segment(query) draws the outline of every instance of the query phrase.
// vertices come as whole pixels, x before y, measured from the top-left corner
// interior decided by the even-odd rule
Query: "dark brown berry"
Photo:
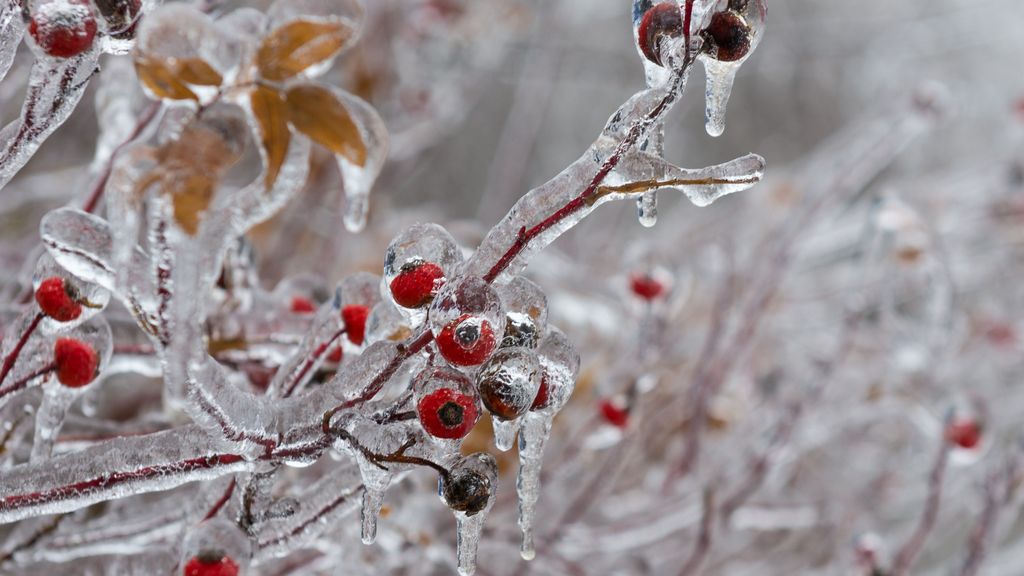
[[[479,472],[468,471],[454,471],[441,480],[442,496],[449,507],[454,510],[463,512],[469,516],[473,516],[486,508],[491,492],[491,481]]]
[[[666,38],[680,37],[683,33],[683,20],[679,6],[674,2],[657,4],[645,13],[638,28],[638,41],[640,49],[647,59],[659,65],[663,65],[661,58],[661,46]]]
[[[722,62],[734,62],[742,59],[749,53],[752,45],[752,32],[750,27],[740,14],[731,10],[726,10],[714,14],[709,25],[702,33],[705,44],[704,51],[715,59]]]

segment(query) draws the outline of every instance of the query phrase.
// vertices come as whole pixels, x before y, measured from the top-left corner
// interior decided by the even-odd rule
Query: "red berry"
[[[650,275],[640,274],[633,274],[630,279],[630,286],[634,294],[645,300],[651,301],[664,294],[665,290],[664,284]]]
[[[977,447],[980,443],[982,430],[976,421],[972,419],[956,419],[948,425],[945,434],[947,441],[961,448],[969,450]]]
[[[60,277],[51,277],[44,280],[40,285],[35,294],[35,299],[43,313],[59,322],[68,322],[76,319],[81,315],[82,307],[77,300],[78,294],[76,289]]]
[[[326,359],[331,362],[336,364],[341,362],[343,358],[343,350],[340,345],[333,348]]]
[[[464,314],[446,325],[436,337],[437,346],[442,356],[452,364],[459,366],[474,366],[483,363],[490,355],[496,347],[496,338],[491,324],[487,321],[468,314]]]
[[[369,307],[360,305],[347,305],[341,311],[341,315],[348,339],[355,345],[360,345],[364,343],[366,322],[369,314]]]
[[[29,33],[46,54],[60,58],[70,58],[87,50],[93,42],[98,29],[87,0],[51,0],[38,6],[32,15],[29,25]]]
[[[390,288],[393,297],[396,303],[406,308],[419,308],[431,302],[444,277],[444,272],[437,264],[421,261],[415,261],[403,265],[397,276],[391,281]]]
[[[629,414],[625,407],[621,405],[617,402],[611,399],[604,399],[600,404],[600,410],[606,421],[615,426],[621,428],[625,428],[629,420]]]
[[[638,41],[640,49],[647,59],[661,66],[661,44],[665,37],[677,37],[683,35],[683,20],[679,5],[675,2],[660,3],[653,7],[644,14],[638,29]]]
[[[314,313],[316,309],[314,303],[306,297],[296,296],[291,300],[291,312],[299,314],[307,314]]]
[[[236,562],[229,557],[217,551],[202,551],[196,556],[190,559],[186,564],[183,571],[184,576],[237,576],[239,573],[239,568]]]
[[[751,46],[751,29],[742,16],[731,10],[714,13],[708,27],[702,32],[705,42],[705,47],[716,60],[723,62],[734,62],[740,60],[750,52]]]
[[[546,373],[542,373],[539,389],[537,394],[529,410],[537,410],[546,407],[550,399],[549,394],[549,385]]]
[[[457,439],[466,436],[476,423],[480,414],[474,397],[460,392],[451,388],[440,388],[423,397],[417,404],[417,410],[421,424],[426,431],[433,436],[446,439]]]
[[[73,338],[61,338],[56,341],[54,351],[54,361],[56,365],[58,380],[64,385],[72,388],[76,388],[84,386],[91,382],[96,376],[99,360],[98,354],[91,345]]]

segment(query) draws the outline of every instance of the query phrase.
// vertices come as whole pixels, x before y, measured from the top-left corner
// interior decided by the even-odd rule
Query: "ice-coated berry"
[[[347,305],[342,308],[341,315],[348,340],[356,345],[362,345],[365,339],[366,327],[366,322],[369,315],[369,307],[360,305]]]
[[[199,554],[189,560],[185,565],[183,573],[184,576],[237,576],[239,573],[239,568],[236,562],[219,551],[201,551]]]
[[[342,347],[339,345],[332,348],[327,357],[328,361],[336,364],[341,362],[343,358],[344,353]]]
[[[524,348],[509,348],[499,350],[477,374],[477,386],[484,405],[492,415],[503,420],[511,420],[519,417],[528,411],[536,399],[540,385],[540,367],[539,360],[535,352]]]
[[[437,346],[442,356],[450,363],[459,366],[473,366],[481,364],[487,359],[496,347],[497,341],[493,328],[489,322],[469,314],[464,314],[446,325],[436,336]]]
[[[965,418],[966,419],[955,419],[948,425],[945,432],[945,436],[948,442],[962,449],[969,450],[977,448],[980,443],[982,433],[980,425],[974,420]]]
[[[316,308],[314,304],[310,299],[300,296],[292,297],[290,308],[293,313],[302,314],[310,314],[315,312]]]
[[[662,43],[666,37],[680,37],[683,33],[683,22],[682,15],[679,5],[675,2],[660,3],[654,6],[644,14],[638,29],[638,41],[641,51],[648,60],[662,66],[660,51]]]
[[[68,322],[76,319],[82,314],[82,307],[78,300],[78,291],[63,278],[54,276],[46,279],[40,284],[35,294],[35,300],[44,314],[59,322]]]
[[[421,423],[424,429],[433,436],[445,439],[457,439],[466,436],[476,423],[479,417],[476,399],[472,396],[460,392],[451,388],[440,388],[423,397],[417,404],[417,411]]]
[[[492,489],[491,481],[485,475],[472,470],[453,470],[447,477],[442,479],[442,495],[444,500],[451,509],[462,512],[469,516],[473,516],[486,508]]]
[[[504,335],[501,343],[501,347],[524,347],[535,348],[539,341],[539,331],[536,324],[533,319],[524,314],[509,311],[506,315],[506,323]]]
[[[130,38],[134,35],[136,20],[141,10],[142,0],[93,0],[100,14],[106,22],[110,34],[116,38]]]
[[[550,400],[550,386],[548,380],[547,375],[542,372],[539,389],[535,398],[529,410],[536,410],[541,409],[547,406]]]
[[[390,284],[390,289],[395,302],[399,305],[406,308],[420,308],[430,303],[433,299],[444,278],[444,273],[440,266],[431,262],[419,260],[406,263]]]
[[[35,43],[48,55],[60,58],[69,58],[82,53],[92,45],[97,32],[97,25],[87,0],[49,0],[36,6],[29,21],[28,30]]]
[[[625,428],[628,424],[629,418],[629,414],[626,408],[620,403],[610,398],[601,401],[599,407],[602,415],[608,423],[620,428]]]
[[[68,387],[75,388],[87,385],[95,378],[99,362],[99,357],[96,351],[91,345],[73,338],[61,338],[56,341],[54,351],[54,358],[59,382]]]
[[[739,13],[731,10],[725,10],[714,14],[709,25],[702,33],[705,43],[704,49],[715,59],[722,62],[734,62],[742,59],[750,52],[752,45],[752,32],[750,26]]]
[[[630,277],[630,287],[633,293],[642,299],[649,301],[654,300],[664,294],[666,289],[665,285],[659,280],[650,275],[642,274],[635,274]]]

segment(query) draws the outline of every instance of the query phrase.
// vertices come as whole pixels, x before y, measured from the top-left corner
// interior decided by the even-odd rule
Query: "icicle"
[[[383,503],[384,491],[367,487],[363,493],[361,513],[361,539],[364,544],[369,545],[375,542],[377,534],[377,525],[379,516]]]
[[[508,451],[513,447],[517,434],[520,430],[521,418],[510,420],[505,420],[495,417],[492,420],[494,432],[495,446],[502,451]]]
[[[458,512],[456,516],[457,524],[457,545],[458,573],[462,576],[468,576],[474,574],[476,567],[478,546],[485,520],[484,514],[478,514],[474,516],[468,516],[464,513]]]
[[[724,133],[725,127],[725,118],[727,106],[738,68],[735,64],[712,61],[705,61],[705,68],[707,77],[706,96],[706,114],[705,125],[707,133],[711,136],[718,137]]]
[[[30,462],[36,463],[50,458],[55,440],[63,426],[67,411],[78,395],[75,391],[60,385],[47,388],[37,413]]]
[[[550,434],[553,415],[542,412],[532,412],[524,416],[519,435],[519,453],[520,467],[517,479],[518,509],[518,524],[522,532],[521,556],[526,560],[532,560],[535,556],[533,529],[536,505],[539,497],[541,466],[545,444]]]

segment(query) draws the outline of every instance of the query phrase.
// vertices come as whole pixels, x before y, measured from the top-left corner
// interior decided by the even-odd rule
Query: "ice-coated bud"
[[[535,352],[526,348],[506,348],[498,351],[481,369],[477,377],[477,384],[484,406],[496,417],[503,420],[511,420],[517,418],[529,410],[540,389],[541,373],[539,358]]]

